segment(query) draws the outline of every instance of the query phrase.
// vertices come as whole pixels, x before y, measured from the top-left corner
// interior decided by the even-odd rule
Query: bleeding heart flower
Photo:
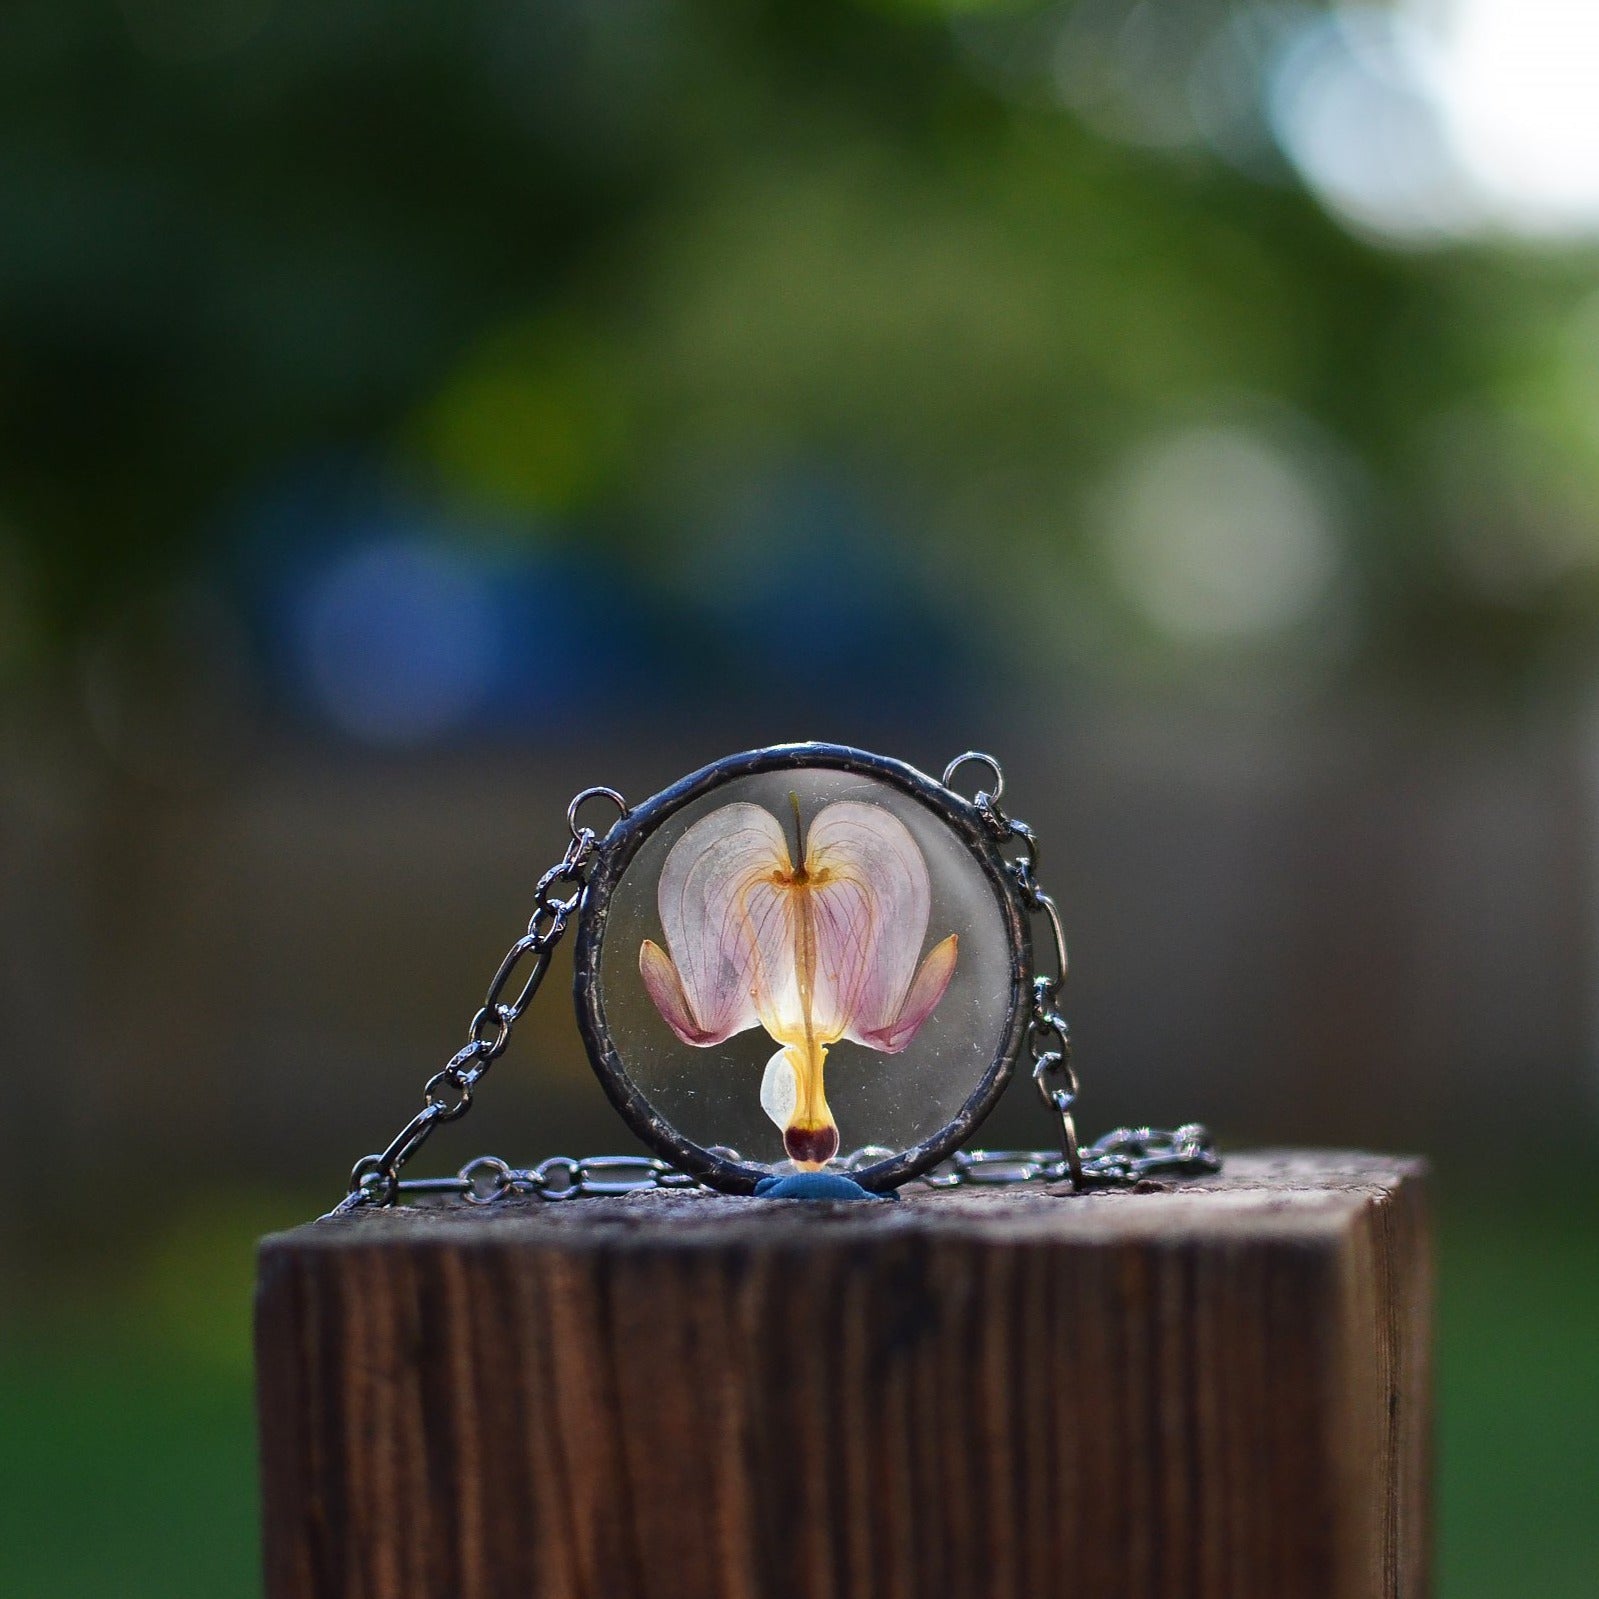
[[[707,1048],[758,1024],[782,1047],[769,1060],[760,1089],[761,1106],[783,1132],[785,1152],[801,1168],[818,1169],[837,1152],[840,1137],[822,1087],[828,1048],[843,1038],[887,1055],[902,1052],[938,1003],[954,973],[959,940],[951,933],[918,962],[930,912],[930,880],[923,855],[905,824],[881,806],[849,801],[830,804],[813,819],[807,841],[801,834],[798,799],[792,794],[795,852],[777,818],[758,805],[733,802],[690,826],[669,852],[657,889],[666,950],[647,938],[640,948],[640,972],[652,1000],[679,1040]]]

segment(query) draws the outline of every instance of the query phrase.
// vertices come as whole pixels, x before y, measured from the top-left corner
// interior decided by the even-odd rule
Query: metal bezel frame
[[[682,806],[734,779],[775,770],[824,767],[881,780],[928,808],[966,844],[995,888],[1010,941],[1011,994],[1006,1024],[996,1055],[955,1118],[921,1143],[850,1174],[869,1191],[888,1191],[936,1165],[965,1143],[997,1101],[1008,1082],[1021,1051],[1029,1013],[1033,960],[1029,919],[1013,879],[977,807],[936,780],[905,763],[849,747],[822,743],[793,743],[749,751],[713,762],[639,805],[616,823],[599,846],[580,908],[574,956],[574,997],[580,1034],[602,1088],[632,1131],[657,1154],[711,1187],[727,1193],[750,1194],[769,1169],[732,1161],[691,1141],[659,1115],[631,1079],[609,1033],[596,981],[611,895],[643,841]]]

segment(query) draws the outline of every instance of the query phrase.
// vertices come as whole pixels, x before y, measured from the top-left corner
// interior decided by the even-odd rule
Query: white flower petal
[[[797,1102],[798,1090],[796,1075],[787,1050],[783,1049],[774,1054],[767,1063],[760,1090],[760,1102],[764,1111],[780,1130],[787,1128],[793,1116]]]

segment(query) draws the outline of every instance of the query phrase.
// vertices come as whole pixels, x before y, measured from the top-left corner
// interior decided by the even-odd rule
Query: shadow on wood
[[[1231,1156],[1225,1175],[1156,1191],[1067,1196],[1053,1190],[914,1191],[898,1204],[828,1205],[659,1192],[555,1205],[534,1199],[356,1214],[269,1238],[261,1248],[257,1335],[269,1599],[819,1599],[1117,1595],[1117,1599],[1416,1599],[1427,1591],[1430,1282],[1420,1163],[1358,1154],[1306,1152]]]

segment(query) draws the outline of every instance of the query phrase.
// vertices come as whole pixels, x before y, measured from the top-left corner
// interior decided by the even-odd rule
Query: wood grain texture
[[[916,1193],[892,1204],[827,1205],[678,1194],[357,1214],[266,1239],[260,1255],[258,1354],[268,1596],[281,1599],[904,1599],[1117,1594],[1118,1599],[1417,1599],[1428,1591],[1430,1275],[1421,1163],[1354,1153],[1232,1155],[1223,1176],[1152,1191],[1072,1197],[1053,1190]]]

